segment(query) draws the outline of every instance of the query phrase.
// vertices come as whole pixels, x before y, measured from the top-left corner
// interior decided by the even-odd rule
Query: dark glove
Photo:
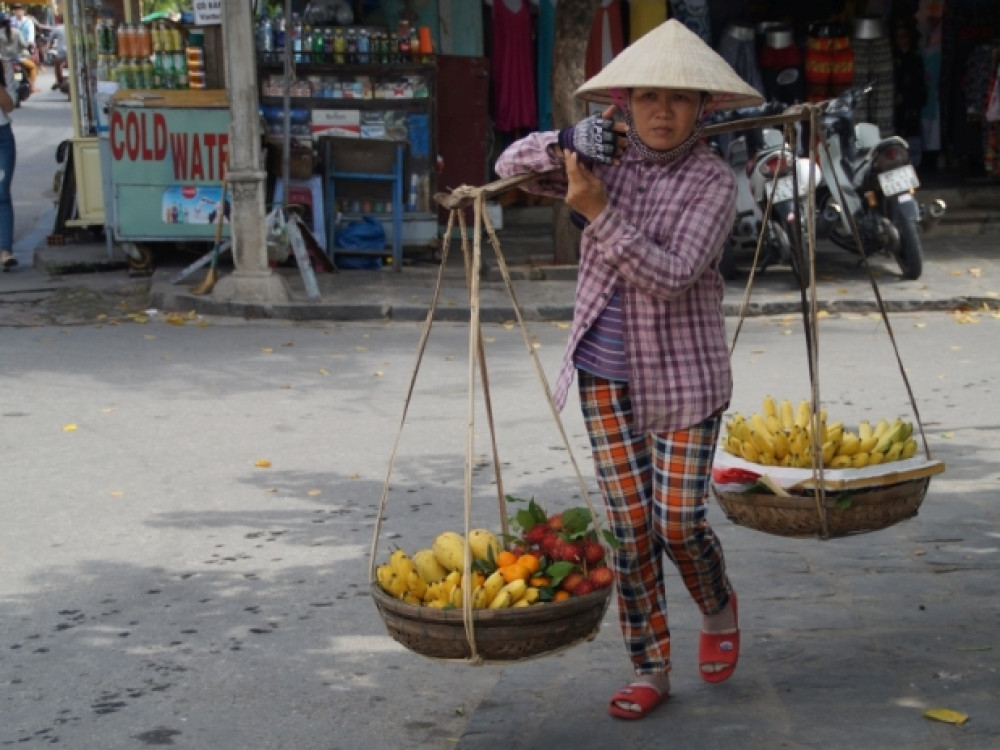
[[[559,131],[558,140],[559,146],[564,150],[569,150],[577,153],[588,167],[595,163],[612,164],[615,154],[618,134],[614,130],[614,120],[602,118],[598,115],[593,115],[582,120],[572,127],[565,128]]]
[[[586,228],[589,222],[583,214],[571,209],[569,217],[572,224],[578,229],[582,231]]]

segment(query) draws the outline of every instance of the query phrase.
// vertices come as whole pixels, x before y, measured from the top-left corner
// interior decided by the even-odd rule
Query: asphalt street
[[[675,648],[674,697],[646,721],[625,724],[606,715],[607,699],[629,675],[612,604],[596,639],[557,655],[509,665],[473,666],[424,658],[390,640],[367,592],[368,557],[381,491],[421,328],[414,323],[244,321],[200,316],[180,320],[160,314],[79,326],[0,327],[0,451],[4,457],[0,551],[0,745],[113,749],[166,745],[196,749],[250,749],[651,747],[919,749],[998,747],[1000,521],[995,500],[1000,442],[994,401],[997,384],[996,313],[942,311],[896,314],[894,328],[934,456],[946,461],[917,517],[880,532],[827,541],[787,539],[733,525],[714,504],[709,515],[722,539],[741,604],[743,651],[737,675],[721,686],[704,685],[696,672],[697,614],[674,576],[668,583]],[[377,549],[382,556],[395,544],[414,551],[446,527],[461,529],[468,325],[444,322],[434,326],[403,436]],[[489,323],[484,329],[505,489],[555,508],[581,503],[575,478],[516,327]],[[840,313],[821,320],[821,394],[830,411],[847,422],[912,412],[882,324],[863,313]],[[734,409],[753,410],[765,393],[796,399],[809,392],[803,341],[795,319],[772,315],[746,321],[734,354]],[[566,336],[565,323],[538,322],[529,329],[546,372],[553,374]],[[472,522],[498,526],[489,465],[477,462]],[[563,413],[574,454],[589,473],[586,440],[575,401]],[[925,719],[927,708],[950,708],[970,716],[960,727]],[[490,453],[480,412],[475,456]]]

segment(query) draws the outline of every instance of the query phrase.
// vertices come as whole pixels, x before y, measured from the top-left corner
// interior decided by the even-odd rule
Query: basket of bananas
[[[899,419],[862,420],[855,431],[838,422],[828,422],[826,409],[814,414],[809,401],[800,401],[796,408],[788,399],[777,402],[771,395],[764,399],[763,410],[748,417],[738,412],[727,420],[713,470],[712,493],[730,520],[744,526],[783,537],[837,537],[879,530],[915,516],[926,495],[931,476],[944,471],[944,463],[919,455],[912,423]],[[817,467],[822,467],[822,492],[817,488]]]

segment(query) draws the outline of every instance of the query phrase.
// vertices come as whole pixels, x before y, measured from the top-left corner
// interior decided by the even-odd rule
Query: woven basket
[[[931,477],[923,477],[881,487],[846,490],[827,490],[826,503],[829,538],[838,537],[880,530],[915,516],[925,497]],[[779,536],[800,538],[824,536],[816,500],[813,496],[794,495],[786,497],[769,494],[735,493],[721,490],[713,484],[713,494],[731,521],[739,525]],[[851,502],[845,507],[839,507],[838,502],[848,496]]]
[[[473,611],[473,629],[478,657],[488,662],[512,662],[554,652],[595,638],[610,600],[611,592],[610,588],[561,602],[540,604],[521,608]],[[373,598],[390,636],[410,650],[431,658],[462,660],[472,658],[472,653],[465,627],[463,609],[444,610],[412,605],[393,598],[374,583],[372,589]]]

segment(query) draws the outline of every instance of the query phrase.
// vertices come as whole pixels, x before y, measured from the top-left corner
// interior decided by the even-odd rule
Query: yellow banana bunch
[[[819,452],[823,466],[838,469],[857,468],[911,458],[917,453],[918,445],[912,437],[913,423],[899,419],[861,420],[855,433],[840,421],[828,422],[827,410],[823,408],[814,415],[811,402],[802,398],[796,406],[788,398],[780,401],[769,395],[763,399],[761,412],[746,416],[738,411],[725,423],[726,431],[720,442],[723,450],[750,462],[768,466],[812,468],[814,450]]]

